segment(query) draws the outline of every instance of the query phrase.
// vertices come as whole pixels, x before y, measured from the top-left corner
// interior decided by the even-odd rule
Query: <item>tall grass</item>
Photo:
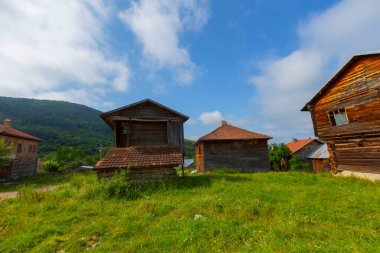
[[[201,175],[189,176],[166,182],[134,186],[125,181],[125,174],[120,174],[110,180],[98,181],[96,175],[76,175],[66,184],[54,192],[48,192],[44,199],[38,200],[18,198],[0,202],[0,252],[82,252],[88,250],[98,252],[279,252],[380,252],[380,184],[354,178],[337,178],[327,174],[315,174],[294,172],[245,174],[219,171]]]

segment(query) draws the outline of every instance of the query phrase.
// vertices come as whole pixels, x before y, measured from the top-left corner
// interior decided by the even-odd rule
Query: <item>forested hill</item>
[[[39,152],[43,154],[54,151],[64,146],[69,146],[79,148],[87,154],[95,154],[98,150],[100,146],[113,146],[113,135],[111,130],[98,115],[102,112],[83,105],[60,101],[42,100],[19,98],[0,97],[0,124],[7,118],[12,119],[14,127],[22,131],[26,132],[44,140],[40,145]],[[185,140],[185,153],[187,157],[192,157],[195,153],[195,148],[191,141]]]
[[[97,152],[100,145],[107,146],[111,146],[113,142],[112,131],[99,117],[100,111],[94,109],[83,105],[60,101],[41,100],[20,98],[0,97],[0,122],[2,123],[5,118],[13,119],[13,126],[18,129],[43,139],[43,141],[40,145],[40,153],[55,151],[63,146],[70,146],[79,148],[89,154]]]

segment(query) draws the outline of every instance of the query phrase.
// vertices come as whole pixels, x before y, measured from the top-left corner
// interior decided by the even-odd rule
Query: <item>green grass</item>
[[[42,174],[40,175],[32,176],[21,179],[23,180],[8,183],[6,184],[1,184],[0,182],[0,193],[4,192],[15,191],[20,187],[26,185],[26,186],[39,187],[49,185],[55,185],[67,182],[70,180],[71,175],[56,175]]]
[[[71,182],[60,189],[39,197],[26,189],[24,198],[11,199],[0,202],[0,252],[56,252],[61,250],[67,252],[81,252],[87,249],[96,252],[260,252],[380,252],[380,184],[353,178],[339,178],[326,174],[313,174],[292,172],[286,173],[231,174],[226,172],[192,176],[163,184],[148,185],[138,188],[128,185],[121,177],[99,184],[94,175],[77,175],[71,178]]]

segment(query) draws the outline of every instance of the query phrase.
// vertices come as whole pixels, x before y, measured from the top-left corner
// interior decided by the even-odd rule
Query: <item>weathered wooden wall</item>
[[[332,170],[345,170],[365,172],[380,173],[380,66],[380,56],[372,56],[359,59],[354,65],[349,68],[337,79],[329,90],[320,98],[316,102],[310,109],[312,116],[316,135],[320,138],[328,141],[329,150],[332,155],[331,160]],[[345,108],[347,113],[349,124],[335,127],[331,125],[328,117],[328,112],[339,108]]]
[[[307,156],[311,154],[311,152],[315,151],[318,148],[322,145],[319,141],[315,140],[313,140],[313,141],[305,145],[300,149],[293,154],[293,155],[297,155],[299,159],[303,160],[301,161],[305,161],[307,160]]]
[[[36,173],[36,167],[38,158],[37,155],[38,146],[38,142],[24,139],[1,135],[0,138],[3,138],[7,143],[11,143],[15,149],[15,158],[12,163],[11,168],[10,174],[11,178],[16,179],[22,177],[33,175]],[[20,143],[21,147],[21,152],[17,152],[17,148]]]
[[[236,140],[234,141],[207,141],[203,142],[204,147],[203,152],[203,170],[206,171],[216,168],[233,168],[243,172],[248,172],[269,171],[269,158],[267,142],[266,140],[250,140],[242,141]],[[202,166],[198,168],[202,171]]]
[[[196,170],[199,172],[204,172],[204,146],[203,142],[199,142],[201,143],[196,143]]]
[[[316,172],[322,172],[330,170],[329,159],[310,159],[313,169]]]

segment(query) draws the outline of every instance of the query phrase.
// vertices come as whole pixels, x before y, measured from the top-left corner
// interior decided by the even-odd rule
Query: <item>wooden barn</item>
[[[148,180],[158,180],[163,178],[174,177],[176,173],[175,167],[183,164],[184,133],[183,128],[183,124],[188,118],[188,117],[150,99],[146,99],[139,102],[129,105],[101,114],[101,118],[107,123],[114,133],[114,137],[115,147],[110,149],[108,153],[97,163],[94,169],[100,173],[111,174],[118,169],[128,169],[129,173],[129,179],[136,182]]]
[[[268,146],[267,141],[273,137],[271,137],[246,130],[230,125],[226,121],[222,121],[222,125],[218,128],[206,135],[200,138],[196,143],[196,168],[198,172],[203,172],[218,168],[231,168],[239,170],[241,172],[253,172],[268,171],[270,167],[269,161]]]
[[[357,55],[351,58],[335,76],[306,104],[302,111],[310,111],[314,127],[315,135],[327,142],[327,146],[330,154],[330,164],[332,172],[339,172],[343,171],[359,173],[380,173],[380,53]]]
[[[11,161],[10,165],[6,168],[0,168],[0,178],[4,180],[13,179],[18,179],[22,177],[29,176],[36,174],[36,171],[38,159],[37,153],[38,149],[38,145],[42,140],[29,134],[20,131],[12,127],[12,120],[8,119],[5,119],[3,124],[0,124],[0,138],[4,139],[6,143],[11,144],[14,148],[15,153],[11,157]]]
[[[308,156],[317,149],[322,146],[323,143],[317,139],[313,139],[311,138],[299,140],[295,138],[293,138],[292,142],[287,143],[286,145],[290,150],[292,152],[292,156],[296,155],[297,157],[303,161],[307,161]]]

